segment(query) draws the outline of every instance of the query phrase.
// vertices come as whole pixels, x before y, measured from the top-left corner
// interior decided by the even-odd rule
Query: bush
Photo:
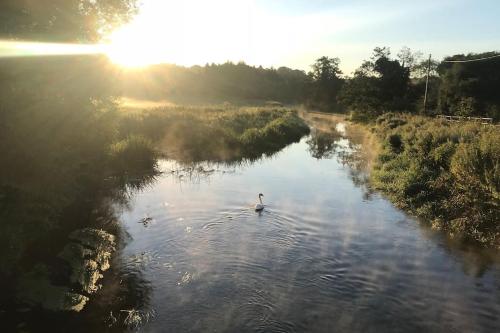
[[[113,170],[125,173],[149,170],[153,169],[156,165],[157,154],[153,144],[150,140],[142,136],[134,135],[115,143],[110,146],[109,151],[110,162]]]
[[[500,247],[500,226],[497,221],[500,214],[500,135],[493,126],[485,126],[474,124],[452,124],[433,119],[399,114],[384,114],[377,119],[375,131],[382,140],[384,149],[380,154],[372,175],[374,186],[387,194],[398,206],[406,209],[415,214],[431,221],[434,226],[447,230],[453,235],[495,246]]]
[[[187,161],[212,160],[238,160],[244,158],[258,158],[264,153],[269,154],[279,150],[288,144],[299,140],[304,135],[309,133],[309,128],[295,111],[283,108],[236,108],[228,106],[224,109],[210,108],[169,108],[159,109],[154,112],[162,114],[164,118],[166,137],[162,147],[170,157]]]

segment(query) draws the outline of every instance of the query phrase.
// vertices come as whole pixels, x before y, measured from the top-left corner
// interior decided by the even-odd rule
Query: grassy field
[[[431,118],[398,114],[385,114],[378,118],[372,130],[381,140],[382,148],[372,174],[373,186],[387,194],[397,206],[427,220],[432,222],[433,227],[445,230],[453,236],[482,243],[491,246],[500,247],[500,134],[496,127],[469,123],[451,123]]]

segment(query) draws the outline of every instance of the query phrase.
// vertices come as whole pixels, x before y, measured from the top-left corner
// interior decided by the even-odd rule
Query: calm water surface
[[[165,172],[154,185],[133,196],[129,208],[121,213],[127,242],[115,263],[125,278],[133,276],[138,280],[137,291],[143,299],[143,313],[149,313],[149,321],[138,328],[146,332],[384,332],[500,332],[500,265],[494,255],[453,244],[395,208],[379,194],[370,193],[341,156],[351,151],[347,139],[335,140],[335,153],[317,155],[311,149],[311,138],[306,138],[274,156],[239,166],[201,165],[202,169],[188,169],[172,161],[161,161],[161,168]],[[264,194],[265,211],[259,214],[252,209],[260,192]]]

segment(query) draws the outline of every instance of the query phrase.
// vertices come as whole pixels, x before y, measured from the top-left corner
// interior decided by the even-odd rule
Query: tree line
[[[135,71],[121,72],[118,81],[119,93],[131,97],[147,99],[167,99],[183,102],[215,102],[230,101],[249,102],[273,100],[285,103],[301,103],[310,108],[328,112],[352,112],[359,117],[374,117],[386,112],[407,112],[426,115],[444,114],[451,115],[500,117],[500,96],[496,91],[500,83],[500,57],[498,52],[489,52],[477,54],[460,54],[447,57],[442,61],[424,59],[421,52],[415,52],[405,47],[393,57],[389,47],[376,47],[370,59],[363,62],[350,77],[340,71],[340,58],[325,56],[317,59],[309,72],[282,67],[276,69],[250,66],[244,63],[209,64],[202,66],[185,67],[173,65],[158,65]],[[426,111],[423,104],[428,71],[429,77]],[[487,58],[483,61],[463,62],[448,62],[456,60],[473,60]]]
[[[355,72],[352,78],[344,78],[344,84],[337,94],[337,99],[343,107],[365,117],[377,116],[385,112],[407,112],[425,115],[441,114],[467,116],[484,116],[500,119],[500,101],[496,89],[500,83],[500,58],[490,58],[500,54],[496,52],[489,52],[478,54],[456,55],[445,58],[441,63],[431,59],[423,60],[420,52],[414,52],[404,47],[396,57],[391,57],[390,49],[376,47],[370,60],[365,61]],[[424,99],[427,74],[429,72],[429,81],[427,99],[427,106],[424,110]],[[481,61],[459,62],[449,62],[455,60],[474,60],[488,58]]]

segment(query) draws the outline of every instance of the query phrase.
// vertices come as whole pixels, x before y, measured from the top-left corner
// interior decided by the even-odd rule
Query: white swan
[[[260,203],[257,203],[255,206],[255,211],[262,211],[264,208],[264,206],[262,202],[262,197],[264,196],[261,192],[259,195],[259,199]]]

